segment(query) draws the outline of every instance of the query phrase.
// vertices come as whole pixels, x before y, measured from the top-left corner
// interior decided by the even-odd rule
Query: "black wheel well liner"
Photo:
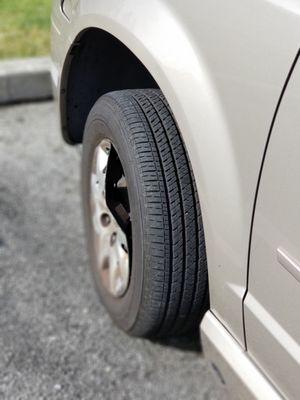
[[[120,41],[109,33],[98,28],[89,28],[80,33],[72,45],[67,55],[63,69],[62,75],[60,95],[61,121],[64,139],[69,143],[81,143],[83,135],[85,123],[90,110],[98,98],[105,93],[116,90],[142,88],[157,88],[158,86],[150,73],[138,58]]]

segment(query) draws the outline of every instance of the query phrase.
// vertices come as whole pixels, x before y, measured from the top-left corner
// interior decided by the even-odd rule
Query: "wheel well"
[[[149,72],[137,57],[122,43],[112,35],[100,29],[95,28],[91,28],[82,32],[76,39],[71,47],[66,59],[63,70],[60,100],[61,108],[62,129],[65,140],[70,143],[78,143],[82,142],[84,127],[88,114],[93,105],[100,96],[108,92],[116,90],[139,88],[157,88],[158,86]]]

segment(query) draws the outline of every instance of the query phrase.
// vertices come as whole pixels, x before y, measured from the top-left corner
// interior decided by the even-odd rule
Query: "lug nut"
[[[103,213],[100,218],[101,224],[105,227],[106,227],[110,224],[111,220],[109,215],[107,213]]]

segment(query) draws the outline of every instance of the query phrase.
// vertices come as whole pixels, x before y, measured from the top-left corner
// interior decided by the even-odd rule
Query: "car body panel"
[[[211,361],[214,368],[219,376],[230,392],[230,399],[235,400],[279,400],[284,398],[280,394],[268,379],[254,363],[248,355],[235,340],[232,336],[226,329],[210,311],[208,311],[201,323],[201,334],[202,342],[206,358]]]
[[[143,63],[153,76],[169,102],[178,124],[190,157],[199,193],[203,218],[208,262],[211,310],[219,318],[240,344],[244,347],[244,337],[242,303],[247,283],[247,265],[249,234],[255,190],[265,144],[275,108],[288,72],[300,44],[300,5],[299,1],[233,0],[223,2],[216,0],[191,0],[184,2],[177,0],[154,0],[150,1],[126,0],[87,0],[75,2],[68,20],[61,11],[58,0],[53,13],[53,81],[57,94],[60,89],[63,64],[70,47],[82,31],[90,27],[98,27],[112,34],[127,46]]]
[[[283,97],[278,113],[267,150],[259,188],[253,228],[250,263],[248,292],[245,301],[245,325],[248,353],[265,372],[286,398],[299,400],[300,392],[300,287],[300,184],[300,170],[299,166],[300,154],[299,130],[300,124],[300,62],[298,61],[294,69]]]

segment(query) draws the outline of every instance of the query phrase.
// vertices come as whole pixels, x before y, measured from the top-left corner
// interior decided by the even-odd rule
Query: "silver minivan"
[[[152,338],[184,334],[200,329],[205,355],[218,369],[235,399],[300,399],[300,86],[300,0],[294,0],[63,0],[54,0],[52,17],[52,77],[59,108],[63,138],[70,144],[83,143],[82,168],[82,193],[88,249],[94,278],[102,301],[115,323],[130,335]]]

